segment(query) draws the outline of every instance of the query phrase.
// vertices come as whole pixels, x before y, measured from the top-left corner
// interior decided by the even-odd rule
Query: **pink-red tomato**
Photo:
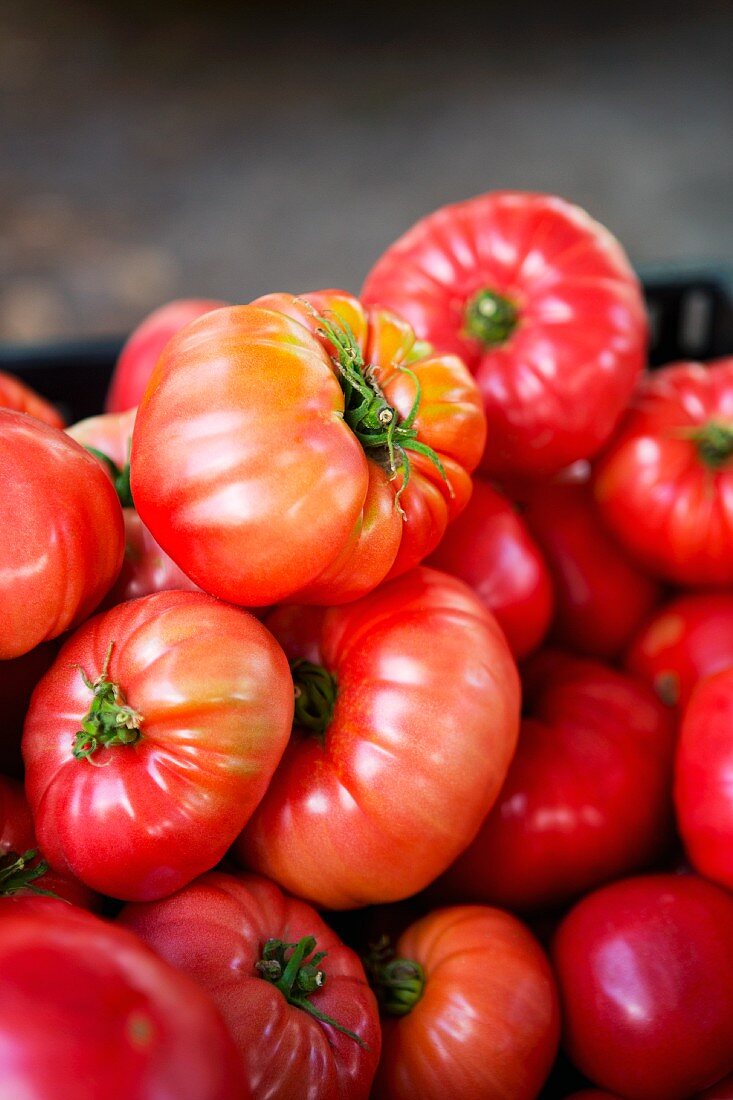
[[[618,881],[582,899],[562,922],[555,938],[553,955],[563,1008],[564,1042],[573,1061],[595,1083],[632,1100],[684,1100],[733,1071],[733,896],[697,876],[652,875]]]
[[[383,1050],[374,1095],[383,1100],[444,1100],[447,1096],[471,1100],[532,1100],[539,1095],[556,1053],[559,1034],[559,1006],[554,977],[541,947],[523,924],[506,912],[482,906],[460,906],[435,911],[413,924],[397,941],[394,959],[374,964],[375,980],[383,1012]]]
[[[9,1100],[224,1100],[242,1100],[246,1095],[234,1046],[211,1000],[195,983],[166,964],[132,934],[64,902],[37,898],[18,898],[0,905],[0,1095]]]
[[[342,943],[309,904],[283,894],[275,884],[257,876],[236,876],[215,872],[202,877],[170,897],[158,902],[126,906],[119,920],[172,965],[189,975],[211,995],[237,1044],[249,1095],[257,1100],[290,1100],[296,1096],[323,1100],[367,1100],[380,1054],[381,1036],[377,1006],[358,957]],[[286,976],[287,962],[299,953]],[[313,952],[326,956],[313,960]]]
[[[694,687],[700,679],[733,665],[733,593],[721,592],[678,596],[661,607],[647,622],[633,640],[625,659],[627,669],[646,680],[666,704],[684,708]]]
[[[139,403],[158,359],[165,346],[172,337],[189,323],[206,313],[226,305],[222,301],[203,299],[182,299],[172,301],[158,308],[142,321],[129,337],[122,350],[115,367],[105,405],[106,413],[120,413],[136,407]]]
[[[446,868],[472,838],[499,791],[515,747],[518,727],[519,687],[515,666],[500,628],[471,591],[457,579],[423,567],[385,585],[359,602],[331,609],[283,607],[265,620],[293,662],[298,694],[293,735],[267,793],[234,849],[244,865],[271,877],[289,891],[328,908],[341,909],[403,898],[421,889]]]
[[[553,605],[552,581],[540,552],[519,516],[509,502],[487,483],[475,479],[471,498],[465,510],[448,528],[445,536],[427,563],[465,581],[494,615],[502,628],[515,658],[522,659],[540,643],[549,626]]]
[[[551,574],[555,595],[555,613],[550,635],[557,643],[589,656],[612,658],[621,652],[660,598],[660,586],[642,571],[604,528],[597,511],[590,486],[576,480],[555,483],[538,487],[524,495],[523,518],[540,548]]]
[[[58,649],[57,641],[40,645],[21,657],[9,660],[0,660],[0,774],[22,777],[21,737],[23,725],[32,693],[37,683],[53,662]]]
[[[733,890],[733,667],[701,681],[692,693],[683,718],[676,763],[675,784],[675,800],[679,827],[689,859],[699,872]]]
[[[497,191],[442,208],[417,223],[385,252],[368,275],[362,295],[367,303],[392,309],[412,325],[417,335],[441,351],[461,355],[477,379],[488,418],[487,444],[481,468],[491,475],[544,477],[597,452],[609,437],[628,400],[646,357],[647,322],[639,284],[620,245],[611,234],[576,206],[550,195]]]
[[[123,604],[91,620],[68,640],[34,694],[23,734],[26,786],[40,846],[52,868],[68,872],[102,893],[123,899],[149,900],[169,894],[216,864],[246,823],[264,793],[289,737],[293,711],[293,686],[285,655],[267,630],[249,614],[199,593],[166,591]]]
[[[605,523],[639,563],[663,579],[687,586],[711,587],[733,585],[733,357],[708,364],[678,363],[644,376],[616,437],[602,457],[595,474],[595,493]]]
[[[454,356],[434,356],[416,347],[411,328],[385,311],[367,311],[358,300],[341,291],[324,291],[298,298],[284,294],[271,295],[251,305],[216,311],[192,323],[166,346],[138,411],[132,442],[132,492],[142,520],[170,556],[205,591],[234,603],[255,607],[288,599],[301,603],[339,604],[369,592],[387,575],[407,571],[436,547],[448,523],[468,501],[471,472],[479,460],[486,432],[479,392],[464,365]]]
[[[103,598],[119,572],[124,548],[122,511],[111,483],[91,456],[62,432],[26,415],[0,409],[0,661],[21,656],[42,642],[50,640],[87,618]]]
[[[47,401],[13,375],[0,371],[0,407],[31,415],[56,428],[63,428],[64,422],[57,410]]]
[[[664,851],[673,834],[671,788],[675,741],[674,719],[646,685],[597,662],[548,651],[531,660],[524,677],[524,718],[517,748],[499,797],[476,837],[440,883],[450,897],[490,902],[527,911],[560,905],[613,878],[644,868]]]

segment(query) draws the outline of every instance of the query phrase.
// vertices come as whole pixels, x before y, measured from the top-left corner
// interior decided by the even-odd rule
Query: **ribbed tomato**
[[[56,428],[62,428],[64,424],[63,418],[53,406],[28,386],[13,375],[0,371],[0,407],[31,415]]]

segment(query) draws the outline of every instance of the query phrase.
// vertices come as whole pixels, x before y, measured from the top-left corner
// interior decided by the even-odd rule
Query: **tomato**
[[[598,1085],[634,1100],[683,1100],[733,1071],[733,898],[712,884],[694,876],[652,875],[616,882],[584,898],[563,921],[556,935],[553,953],[560,988],[567,1049],[577,1066]]]
[[[293,686],[284,654],[266,629],[249,614],[197,593],[167,592],[128,602],[94,618],[69,639],[34,694],[23,734],[26,786],[42,851],[54,870],[67,871],[103,894],[124,899],[149,900],[170,893],[220,861],[260,800],[287,742],[293,714]]]
[[[383,310],[367,312],[357,300],[338,290],[304,296],[272,295],[251,305],[216,311],[191,324],[168,344],[138,411],[132,446],[132,491],[143,522],[183,571],[206,591],[234,603],[255,606],[288,600],[325,604],[349,601],[373,589],[386,575],[406,571],[435,548],[449,519],[457,514],[470,496],[470,476],[483,448],[485,425],[478,391],[462,363],[453,356],[437,357],[416,349],[411,329]]]
[[[397,941],[394,958],[381,959],[378,949],[370,963],[383,1012],[383,1051],[374,1094],[382,1100],[442,1100],[449,1096],[467,1100],[534,1100],[550,1070],[559,1038],[559,1014],[557,993],[551,969],[539,944],[517,919],[500,910],[477,906],[461,906],[432,912],[411,926]]]
[[[166,964],[129,932],[57,900],[20,898],[0,906],[0,1095],[31,1100],[193,1100],[243,1100],[243,1084],[233,1044],[210,999],[195,983]]]
[[[119,571],[123,553],[123,518],[115,491],[95,460],[63,433],[25,415],[0,409],[0,660],[21,656],[43,641],[50,640],[85,619],[102,600]]]
[[[10,660],[0,660],[0,768],[0,773],[13,776],[22,776],[21,739],[23,724],[33,690],[38,682],[53,662],[59,643],[51,642],[39,646],[20,657]]]
[[[729,668],[700,682],[691,695],[683,720],[676,763],[675,800],[680,830],[688,856],[695,868],[707,877],[733,889],[733,716],[733,668]]]
[[[733,595],[725,592],[679,596],[669,601],[651,617],[635,638],[627,653],[625,663],[629,670],[646,680],[655,690],[662,701],[671,706],[685,707],[698,680],[733,665]]]
[[[125,552],[122,567],[116,581],[104,602],[109,606],[156,592],[177,589],[196,591],[200,590],[161,548],[144,525],[134,508],[129,483],[130,476],[129,465],[130,449],[136,409],[132,409],[120,414],[107,414],[86,419],[67,429],[70,435],[95,455],[115,486],[123,509],[125,533]]]
[[[417,223],[385,252],[368,275],[362,295],[367,303],[393,309],[438,350],[462,356],[479,384],[488,420],[488,436],[481,469],[492,475],[546,477],[575,461],[595,454],[609,437],[628,400],[645,360],[647,324],[640,286],[619,243],[581,209],[553,196],[515,192],[495,192],[442,208]]]
[[[215,872],[202,877],[164,901],[126,907],[119,920],[171,964],[197,981],[212,997],[233,1036],[244,1068],[249,1097],[276,1100],[304,1097],[332,1100],[368,1098],[379,1056],[381,1036],[377,1006],[358,957],[342,943],[311,907],[299,899],[287,897],[271,881],[255,876],[236,876]],[[288,976],[286,963],[296,956]]]
[[[645,867],[663,852],[673,833],[671,787],[675,742],[674,720],[646,686],[599,663],[548,651],[531,661],[524,679],[524,718],[517,749],[499,797],[472,844],[447,873],[442,884],[452,897],[491,902],[524,911],[563,904],[608,880]]]
[[[539,546],[550,571],[555,594],[555,612],[551,635],[557,643],[589,656],[612,658],[621,652],[661,597],[660,586],[644,573],[604,529],[597,511],[590,486],[577,480],[544,485],[525,495],[523,518]]]
[[[519,660],[536,648],[546,633],[552,613],[553,595],[550,577],[541,555],[521,519],[509,503],[486,482],[475,480],[471,500],[461,516],[448,527],[446,535],[427,563],[462,579],[470,585],[487,608],[492,611],[503,630],[514,656]]]
[[[350,605],[323,610],[285,606],[265,620],[293,662],[298,695],[293,735],[264,799],[234,848],[244,865],[271,877],[289,891],[328,908],[338,909],[403,898],[422,888],[443,871],[472,838],[499,791],[516,744],[520,692],[516,670],[500,628],[469,589],[458,580],[422,567]]]
[[[65,425],[63,419],[55,408],[19,379],[10,374],[0,371],[0,407],[31,415],[56,428],[61,428]]]
[[[660,577],[687,586],[715,587],[733,584],[733,357],[704,365],[693,363],[676,363],[643,378],[617,437],[599,463],[595,478],[595,492],[604,521],[637,561]]]
[[[114,370],[105,405],[107,413],[120,413],[136,407],[141,399],[159,356],[170,339],[187,324],[201,316],[227,304],[216,300],[198,299],[182,299],[172,301],[153,311],[131,334],[121,352]]]

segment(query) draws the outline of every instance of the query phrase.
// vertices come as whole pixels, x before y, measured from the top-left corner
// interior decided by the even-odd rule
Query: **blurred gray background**
[[[242,301],[269,290],[341,285],[356,290],[379,252],[415,220],[440,204],[498,187],[549,190],[577,201],[616,232],[635,262],[733,261],[733,3],[698,0],[685,4],[596,4],[388,3],[291,5],[281,4],[95,4],[72,0],[0,0],[0,341],[37,341],[64,335],[124,332],[152,307],[175,295],[204,295]]]

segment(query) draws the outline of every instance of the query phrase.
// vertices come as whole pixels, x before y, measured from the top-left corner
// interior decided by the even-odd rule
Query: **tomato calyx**
[[[395,507],[406,520],[406,516],[399,499],[407,487],[412,472],[408,451],[423,455],[436,467],[452,495],[453,491],[439,457],[433,449],[418,439],[414,423],[419,411],[422,393],[419,380],[413,371],[403,364],[395,368],[410,377],[415,385],[415,398],[409,414],[403,419],[387,399],[377,380],[375,366],[365,364],[360,347],[348,323],[341,318],[330,320],[316,314],[318,325],[317,335],[331,344],[337,354],[332,359],[337,369],[345,400],[343,417],[345,421],[359,441],[367,456],[378,462],[387,472],[390,481],[401,475],[401,482],[395,494]]]
[[[396,957],[388,936],[382,936],[380,940],[373,944],[364,960],[365,968],[371,985],[374,990],[382,1013],[386,1015],[399,1017],[408,1015],[423,995],[426,981],[423,968],[417,961]]]
[[[0,859],[0,897],[10,897],[23,890],[27,890],[37,895],[52,897],[58,897],[53,892],[42,888],[34,884],[49,870],[46,860],[40,860],[35,866],[31,866],[38,853],[34,848],[20,855],[13,851],[6,852]]]
[[[706,466],[714,470],[722,468],[733,456],[733,424],[724,423],[716,421],[710,421],[701,427],[684,430],[684,436],[693,442],[702,461]]]
[[[334,675],[321,666],[304,659],[297,659],[290,662],[294,685],[295,705],[294,726],[305,729],[317,735],[324,735],[332,720],[338,691],[337,681]]]
[[[119,467],[110,457],[103,452],[91,446],[86,446],[85,450],[103,463],[109,470],[120,504],[124,508],[133,508],[134,504],[131,492],[130,481],[130,464],[129,460],[123,467]]]
[[[466,304],[464,316],[464,325],[465,333],[488,349],[499,347],[507,341],[516,327],[519,319],[518,309],[511,300],[489,289],[484,289],[477,292]]]
[[[73,756],[79,760],[85,759],[92,763],[92,757],[99,748],[133,744],[141,737],[140,726],[143,720],[142,715],[127,704],[121,689],[118,685],[108,680],[108,670],[114,643],[110,642],[102,670],[96,680],[92,681],[83,669],[79,669],[84,683],[94,695],[90,708],[74,738],[72,749]]]
[[[320,964],[326,956],[326,951],[315,952],[317,942],[314,936],[305,936],[296,943],[287,943],[275,938],[268,939],[262,947],[261,959],[254,965],[260,976],[277,987],[289,1003],[301,1009],[321,1022],[329,1025],[352,1039],[364,1049],[368,1049],[366,1044],[359,1036],[316,1008],[309,1000],[310,995],[323,987],[326,980],[326,975]]]

